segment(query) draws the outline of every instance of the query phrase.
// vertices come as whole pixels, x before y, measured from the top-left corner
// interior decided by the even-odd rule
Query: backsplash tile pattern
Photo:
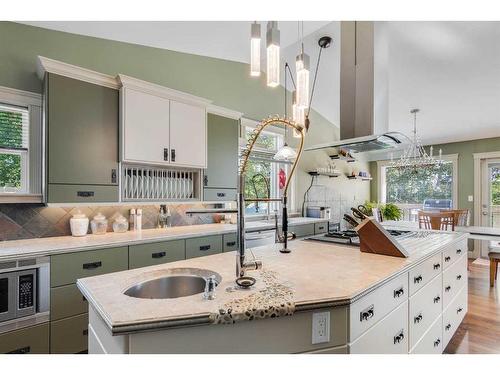
[[[157,227],[158,205],[138,206],[101,206],[57,207],[47,207],[43,205],[29,204],[0,204],[0,241],[22,239],[62,236],[71,235],[69,219],[79,210],[91,219],[100,211],[108,220],[108,231],[112,231],[112,224],[115,218],[120,214],[128,219],[131,208],[142,208],[143,212],[142,225],[143,229],[148,229]],[[212,205],[192,205],[178,204],[169,206],[172,216],[172,225],[177,226],[213,223],[216,218],[214,215],[186,215],[185,211],[189,208],[212,208]]]

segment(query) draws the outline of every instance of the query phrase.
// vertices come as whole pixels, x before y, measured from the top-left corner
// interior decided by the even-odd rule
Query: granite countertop
[[[378,286],[399,275],[442,249],[442,247],[467,238],[466,234],[454,232],[428,232],[428,235],[416,238],[402,239],[401,244],[411,253],[407,259],[359,252],[359,248],[304,240],[289,242],[290,254],[280,254],[279,244],[260,247],[248,250],[248,257],[263,260],[263,270],[247,273],[257,278],[257,284],[249,290],[235,289],[235,253],[226,253],[77,280],[77,285],[93,307],[103,319],[113,334],[124,334],[141,331],[193,325],[234,323],[238,321],[287,315],[297,312],[349,304]],[[207,269],[221,274],[222,282],[216,289],[217,295],[215,300],[203,300],[201,294],[173,299],[141,299],[126,296],[123,292],[137,283],[165,276],[169,269],[185,267]]]
[[[199,237],[209,235],[227,234],[236,232],[236,224],[204,224],[196,225],[172,227],[164,229],[150,229],[139,231],[130,231],[123,233],[107,233],[103,235],[89,235],[82,237],[65,236],[20,240],[6,241],[0,242],[0,262],[42,256],[93,249],[104,248],[169,240]],[[246,223],[247,231],[270,229],[274,228],[274,222],[264,221],[250,221]],[[316,223],[327,221],[323,219],[297,217],[288,219],[291,225]]]

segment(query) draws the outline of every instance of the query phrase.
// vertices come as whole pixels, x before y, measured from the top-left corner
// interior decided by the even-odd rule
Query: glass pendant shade
[[[251,26],[251,51],[250,72],[251,76],[255,77],[260,76],[260,65],[261,57],[260,59],[261,45],[261,29],[260,24],[255,22]]]
[[[310,69],[310,59],[308,55],[304,53],[302,47],[302,51],[296,58],[296,67],[297,79],[296,96],[296,100],[297,106],[304,109],[309,106],[309,91]]]
[[[267,85],[270,87],[277,87],[280,82],[280,33],[277,27],[277,21],[270,21],[267,25],[266,41],[267,51]]]
[[[286,144],[277,151],[273,158],[278,161],[290,161],[296,158],[297,156],[297,152]]]
[[[293,92],[292,114],[292,118],[295,123],[302,126],[303,128],[305,121],[305,115],[306,109],[302,108],[299,107],[296,103],[296,91]],[[295,129],[293,131],[293,136],[296,138],[300,138],[301,135],[300,132]]]

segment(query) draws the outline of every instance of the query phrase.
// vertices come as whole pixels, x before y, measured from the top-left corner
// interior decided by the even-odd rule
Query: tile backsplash
[[[30,204],[0,204],[0,241],[71,235],[69,219],[79,210],[91,219],[100,211],[108,220],[108,231],[112,231],[112,224],[115,218],[120,214],[128,219],[131,208],[143,208],[143,229],[155,228],[157,224],[157,218],[159,210],[159,205],[152,205],[142,206],[138,205],[122,206],[89,206],[67,207],[48,207],[44,205]],[[217,218],[213,215],[186,215],[185,211],[189,208],[212,208],[212,205],[194,205],[174,204],[169,206],[172,217],[172,225],[176,226],[213,223]]]

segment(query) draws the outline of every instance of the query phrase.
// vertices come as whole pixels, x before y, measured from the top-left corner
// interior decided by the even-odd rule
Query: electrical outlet
[[[323,312],[313,313],[312,320],[312,344],[327,343],[330,341],[330,312],[328,311]]]
[[[473,202],[473,195],[468,195],[468,202]]]

